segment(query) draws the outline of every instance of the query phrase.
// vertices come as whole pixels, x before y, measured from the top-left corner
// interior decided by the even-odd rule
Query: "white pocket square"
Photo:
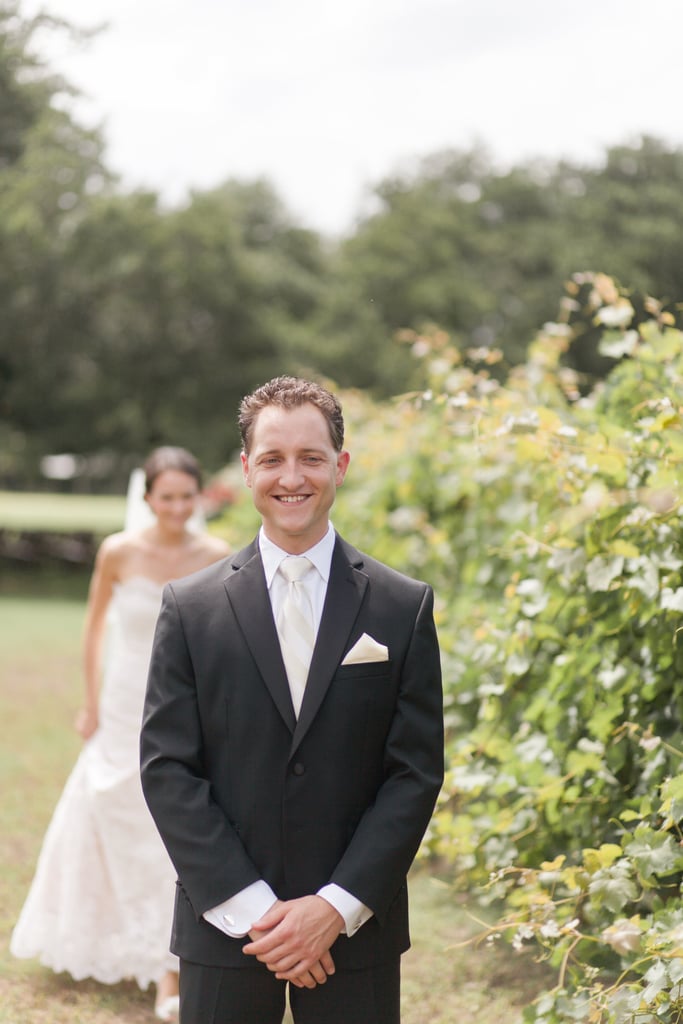
[[[346,655],[341,664],[345,665],[370,662],[380,662],[388,660],[388,647],[379,643],[366,633],[363,634]]]

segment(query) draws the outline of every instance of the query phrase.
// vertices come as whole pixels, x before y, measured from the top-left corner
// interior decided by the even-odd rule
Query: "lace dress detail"
[[[10,951],[17,957],[36,958],[56,972],[67,971],[77,980],[91,978],[110,984],[133,978],[143,990],[170,969],[177,970],[177,960],[169,951],[173,906],[175,873],[144,801],[139,778],[139,734],[153,633],[161,601],[162,585],[143,577],[134,577],[115,587],[111,608],[98,729],[85,744],[67,782],[45,836],[32,885],[11,939]]]

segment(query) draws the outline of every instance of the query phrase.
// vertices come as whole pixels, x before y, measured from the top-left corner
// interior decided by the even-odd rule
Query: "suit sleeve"
[[[213,798],[204,767],[202,731],[199,718],[195,677],[173,588],[170,584],[165,589],[151,657],[141,735],[141,776],[144,795],[163,841],[198,918],[207,910],[220,904],[259,879],[260,875],[224,813]]]
[[[371,909],[381,923],[407,874],[429,822],[443,779],[444,762],[443,745],[443,705],[439,649],[433,615],[433,591],[425,585],[401,672],[395,709],[384,751],[384,780],[372,805],[365,811],[347,848],[330,880],[350,892]]]

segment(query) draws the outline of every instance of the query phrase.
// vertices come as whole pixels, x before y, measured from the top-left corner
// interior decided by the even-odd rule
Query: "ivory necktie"
[[[288,590],[277,619],[277,626],[283,656],[296,716],[298,717],[306,684],[315,638],[312,604],[302,579],[312,567],[311,560],[302,556],[288,556],[281,562],[278,570],[288,582]]]

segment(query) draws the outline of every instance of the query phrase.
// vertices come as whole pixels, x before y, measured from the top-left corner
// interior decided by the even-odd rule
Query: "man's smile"
[[[305,501],[309,495],[280,495],[276,497],[278,501],[286,503],[299,503]]]

